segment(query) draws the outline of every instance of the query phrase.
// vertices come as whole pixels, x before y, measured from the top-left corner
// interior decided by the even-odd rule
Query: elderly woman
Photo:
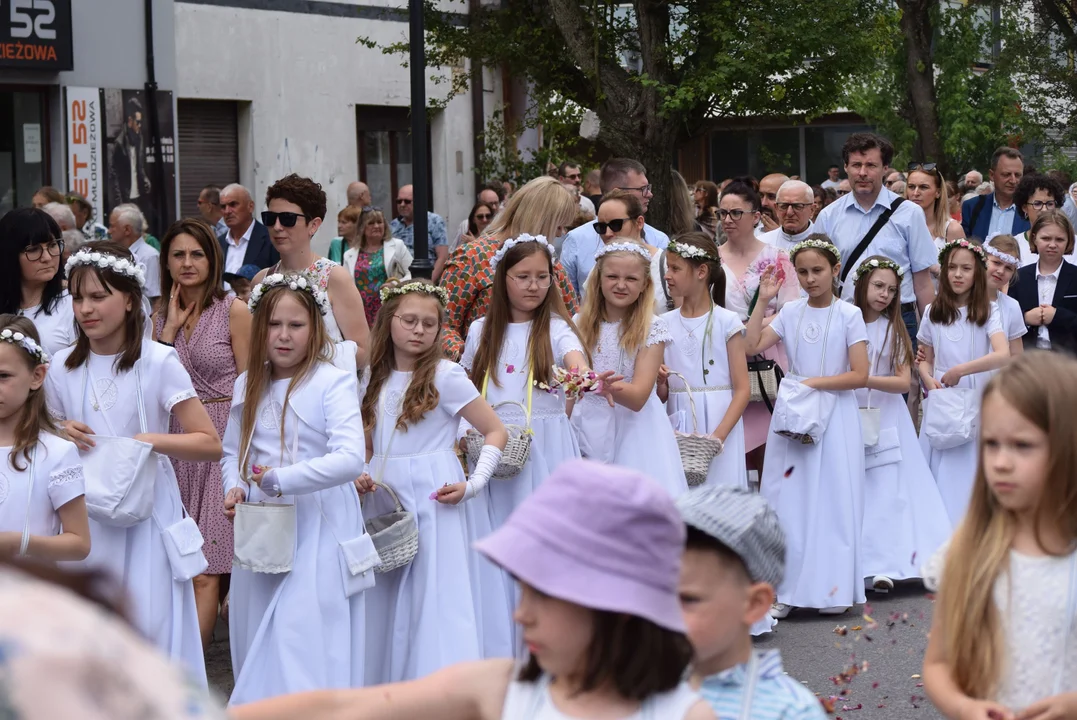
[[[413,257],[411,252],[403,241],[393,237],[389,226],[380,210],[372,208],[363,213],[355,233],[355,240],[344,254],[342,263],[354,279],[355,284],[362,297],[368,325],[373,326],[374,320],[381,306],[380,289],[389,280],[411,280],[410,267]]]
[[[160,266],[162,298],[161,309],[155,314],[153,326],[156,340],[175,349],[219,435],[223,438],[231,405],[231,395],[237,375],[246,369],[252,319],[246,304],[225,292],[220,282],[224,261],[223,252],[210,226],[200,219],[188,218],[172,224],[163,238]],[[233,556],[233,528],[222,510],[224,503],[220,464],[215,462],[189,462],[172,459],[181,497],[188,514],[197,522],[205,542],[202,548],[210,567],[193,581],[203,646],[208,648],[217,619],[221,576],[230,573]],[[174,417],[169,432],[183,432]]]
[[[42,344],[50,355],[73,344],[76,338],[74,313],[71,297],[64,289],[60,264],[64,246],[60,227],[47,212],[35,208],[17,208],[0,217],[0,313],[13,313],[25,315],[35,323],[42,340]]]

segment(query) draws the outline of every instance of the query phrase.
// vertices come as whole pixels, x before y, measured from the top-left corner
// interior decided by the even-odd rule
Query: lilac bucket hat
[[[686,533],[684,523],[667,491],[645,476],[630,469],[575,459],[560,465],[540,487],[512,513],[502,527],[474,545],[479,552],[521,581],[550,596],[592,609],[635,615],[651,621],[664,628],[683,633],[685,628],[677,594],[678,580]]]

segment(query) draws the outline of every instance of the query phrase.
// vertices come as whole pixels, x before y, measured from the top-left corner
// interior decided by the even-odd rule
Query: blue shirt
[[[901,303],[916,302],[911,273],[927,270],[938,262],[937,251],[922,209],[912,201],[905,201],[897,208],[850,270],[842,291],[842,299],[852,300],[853,295],[855,271],[858,265],[872,255],[879,255],[889,258],[900,266],[904,272],[901,284]],[[855,193],[849,193],[823,209],[815,222],[816,231],[826,234],[841,252],[843,260],[848,258],[882,213],[890,207],[897,195],[883,187],[874,204],[867,212],[856,202]]]
[[[751,701],[750,719],[755,720],[826,720],[826,715],[818,698],[799,682],[784,673],[779,650],[771,650],[756,653],[758,659],[757,682]],[[740,720],[748,678],[749,663],[745,663],[704,678],[699,691],[702,698],[708,703],[719,720]]]
[[[436,258],[435,246],[447,246],[448,242],[445,222],[440,216],[432,212],[428,212],[428,257],[433,262]],[[394,218],[390,224],[392,236],[403,241],[414,256],[414,224],[406,226],[401,218]]]
[[[1012,203],[1007,209],[1003,210],[998,203],[993,193],[992,196],[992,205],[990,223],[987,237],[990,238],[1000,234],[1012,234],[1013,226],[1016,215],[1016,205]]]
[[[584,284],[596,263],[594,256],[603,243],[602,239],[594,229],[593,224],[589,222],[569,232],[562,245],[560,261],[571,283],[581,297]],[[643,233],[643,241],[663,251],[669,245],[669,237],[664,233],[645,223]]]

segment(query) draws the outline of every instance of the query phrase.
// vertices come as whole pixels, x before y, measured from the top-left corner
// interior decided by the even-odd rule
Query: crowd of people
[[[204,687],[204,656],[219,615],[228,618],[237,718],[577,717],[816,718],[824,714],[813,694],[784,674],[777,651],[756,652],[750,642],[796,611],[838,615],[905,580],[942,588],[923,676],[930,696],[948,718],[1072,717],[1077,701],[1077,551],[1072,407],[1077,392],[1077,266],[1073,265],[1075,204],[1056,177],[1025,172],[1020,152],[1002,147],[991,160],[992,191],[953,205],[946,180],[931,162],[893,172],[890,142],[869,132],[850,135],[827,182],[815,187],[780,174],[688,186],[678,174],[669,234],[648,224],[649,170],[633,159],[611,159],[593,176],[570,162],[510,193],[498,182],[484,187],[450,245],[442,218],[430,217],[432,281],[412,279],[411,186],[397,192],[397,216],[387,219],[361,183],[353,183],[326,258],[311,247],[328,209],[321,185],[293,173],[268,187],[259,223],[250,191],[238,185],[202,190],[199,217],[176,221],[153,249],[136,207],[112,210],[107,239],[82,237],[72,248],[49,206],[13,210],[0,219],[6,281],[0,285],[0,445],[10,450],[0,492],[30,501],[0,506],[4,555],[74,562],[122,585],[130,623]]]

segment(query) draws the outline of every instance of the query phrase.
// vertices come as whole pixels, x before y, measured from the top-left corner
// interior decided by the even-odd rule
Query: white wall
[[[335,234],[337,211],[346,204],[346,186],[359,178],[355,104],[407,107],[410,102],[410,75],[399,59],[355,43],[361,35],[385,43],[407,37],[408,25],[402,22],[343,18],[312,14],[230,8],[179,2],[175,6],[177,89],[178,98],[235,100],[250,102],[240,113],[240,157],[242,181],[253,191],[259,211],[266,187],[290,171],[309,176],[324,186],[329,200],[326,222],[314,243],[324,249]],[[434,211],[446,217],[451,228],[468,214],[474,195],[470,99],[461,95],[432,121],[430,149],[433,169]],[[428,98],[444,91],[427,82]],[[457,172],[457,152],[461,153],[462,172]]]

